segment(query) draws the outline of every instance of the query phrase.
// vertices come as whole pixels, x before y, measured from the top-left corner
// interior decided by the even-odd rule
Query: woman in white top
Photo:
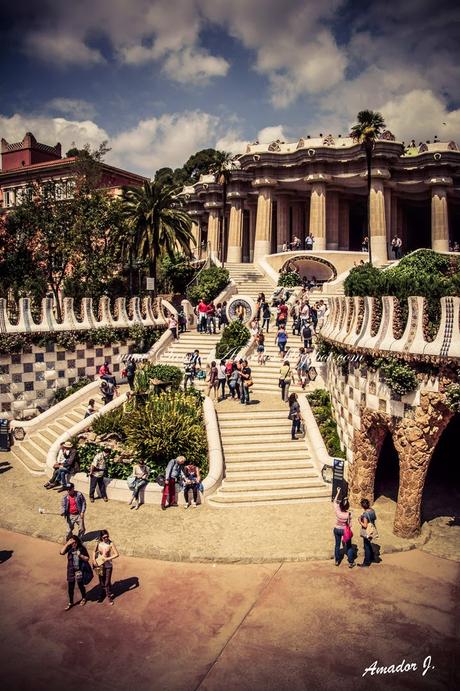
[[[133,492],[132,497],[128,505],[133,509],[137,510],[141,503],[140,494],[140,490],[148,484],[148,481],[150,470],[143,460],[133,464],[133,474],[135,478],[135,482],[132,491]]]
[[[104,591],[107,596],[109,604],[113,606],[113,596],[111,588],[112,573],[113,573],[112,561],[119,556],[118,550],[114,544],[109,538],[109,534],[107,530],[102,530],[93,554],[93,566],[97,569],[101,591],[98,602],[103,602],[104,596]]]

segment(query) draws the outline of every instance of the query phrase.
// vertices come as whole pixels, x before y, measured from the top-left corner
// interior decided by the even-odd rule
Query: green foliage
[[[55,341],[56,345],[68,351],[73,351],[79,341],[78,338],[78,333],[75,331],[64,331],[62,332],[57,332],[55,335]]]
[[[121,460],[119,456],[111,449],[107,461],[107,476],[113,479],[127,479],[132,473],[132,462],[129,460]],[[87,442],[82,446],[78,446],[78,455],[81,471],[88,473],[89,469],[94,456],[105,448],[105,446],[91,442]]]
[[[332,350],[332,345],[328,343],[325,339],[318,335],[316,340],[315,349],[316,357],[320,360],[326,360]]]
[[[145,353],[151,348],[158,339],[160,335],[160,331],[156,328],[148,327],[140,324],[136,324],[129,328],[128,333],[128,338],[134,341],[134,348],[137,353]]]
[[[122,405],[102,415],[98,415],[92,423],[92,430],[96,435],[100,436],[112,433],[118,434],[122,440],[126,438],[123,422],[124,414]]]
[[[248,343],[250,338],[250,332],[246,326],[236,318],[229,325],[225,326],[220,340],[216,346],[216,358],[221,359],[231,351],[236,351],[240,349]]]
[[[138,367],[135,376],[134,386],[137,393],[147,393],[155,386],[151,383],[155,379],[169,385],[172,390],[177,390],[182,382],[183,374],[181,369],[175,366],[159,364],[154,364],[147,362]]]
[[[302,285],[302,280],[300,276],[297,272],[289,272],[287,273],[283,273],[279,275],[278,282],[278,286],[289,287],[294,287]]]
[[[184,293],[188,284],[192,279],[195,273],[195,268],[190,263],[188,258],[184,254],[174,253],[172,256],[166,255],[162,258],[160,268],[159,282],[164,292],[180,293]]]
[[[22,334],[0,334],[0,354],[18,353],[22,351],[23,347],[28,343],[27,338]]]
[[[173,393],[163,393],[157,396],[150,396],[144,407],[137,408],[126,416],[124,424],[127,436],[126,444],[134,457],[143,458],[149,467],[155,471],[163,470],[170,459],[183,454],[188,462],[193,462],[200,466],[203,475],[207,474],[207,445],[202,410],[196,403],[196,396],[177,391]]]
[[[460,384],[454,383],[447,388],[446,393],[447,405],[450,410],[455,413],[460,413]]]
[[[411,366],[401,361],[391,357],[390,359],[379,362],[380,370],[384,376],[385,382],[393,392],[400,395],[404,395],[413,391],[418,387],[418,381],[415,372]]]
[[[382,271],[368,263],[365,263],[353,268],[345,279],[344,288],[345,295],[350,296],[372,296],[382,295],[381,280]]]
[[[332,408],[330,394],[325,390],[317,389],[312,392],[307,394],[307,398],[310,404],[313,413],[329,455],[338,458],[345,458],[345,455],[340,446],[340,440],[337,431],[337,426],[332,414]]]
[[[64,387],[56,389],[54,397],[53,404],[55,404],[63,400],[79,390],[85,386],[91,383],[91,380],[87,378],[81,378],[71,385]]]
[[[212,266],[198,274],[197,280],[197,284],[189,288],[186,295],[192,304],[196,305],[202,297],[207,303],[215,299],[229,282],[229,272],[225,269],[216,266]]]

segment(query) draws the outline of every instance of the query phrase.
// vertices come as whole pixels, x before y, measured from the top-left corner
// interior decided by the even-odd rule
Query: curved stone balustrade
[[[167,301],[161,300],[158,317],[156,317],[152,299],[135,297],[130,299],[127,305],[127,298],[117,298],[112,312],[108,296],[100,299],[96,311],[92,298],[83,298],[79,317],[75,312],[73,298],[64,298],[63,303],[63,316],[62,321],[57,321],[53,308],[53,299],[43,298],[41,306],[41,319],[36,322],[32,315],[30,298],[19,299],[17,324],[12,323],[8,317],[7,304],[6,299],[0,298],[0,333],[5,334],[30,333],[76,330],[88,330],[102,327],[121,328],[128,328],[137,324],[145,326],[162,326],[165,322],[165,311],[176,311]]]
[[[334,297],[329,301],[330,309],[328,317],[321,331],[321,336],[326,340],[350,349],[376,353],[386,353],[405,358],[433,360],[460,358],[460,297],[441,297],[441,317],[439,329],[433,341],[427,341],[424,334],[425,306],[425,298],[418,296],[408,297],[408,317],[404,332],[399,340],[394,337],[396,327],[396,310],[397,298],[383,295],[381,313],[377,298],[367,297]]]

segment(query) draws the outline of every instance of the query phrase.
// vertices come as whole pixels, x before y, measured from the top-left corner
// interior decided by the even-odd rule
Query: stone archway
[[[363,409],[361,415],[361,430],[355,430],[353,442],[353,462],[350,467],[350,475],[348,479],[350,499],[352,503],[359,504],[362,498],[368,498],[372,503],[374,496],[374,484],[377,465],[385,438],[392,428],[392,420],[388,415],[367,409]]]
[[[400,459],[400,482],[394,526],[394,533],[405,538],[410,538],[419,534],[421,525],[421,504],[425,481],[430,461],[437,443],[453,414],[446,406],[444,396],[435,392],[422,392],[420,396],[420,405],[415,408],[414,415],[400,420],[395,427],[393,440]]]

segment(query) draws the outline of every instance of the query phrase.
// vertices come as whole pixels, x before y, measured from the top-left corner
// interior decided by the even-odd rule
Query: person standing
[[[291,440],[297,440],[296,434],[299,433],[301,421],[300,408],[297,395],[296,393],[291,393],[288,400],[289,404],[289,418],[292,422],[291,431]]]
[[[369,500],[363,499],[361,502],[361,506],[364,510],[362,515],[360,516],[359,520],[361,527],[361,537],[363,537],[364,559],[362,564],[358,564],[359,567],[369,567],[375,560],[371,539],[369,536],[369,530],[368,526],[371,525],[375,531],[376,514],[373,508],[371,508]]]
[[[261,306],[262,316],[262,331],[266,326],[266,331],[268,334],[269,330],[269,327],[271,315],[270,307],[268,303],[269,302],[264,301]]]
[[[286,305],[284,300],[281,300],[277,308],[277,314],[276,325],[278,328],[283,325],[286,329],[288,314],[288,306]]]
[[[193,361],[193,353],[190,352],[186,354],[186,358],[183,364],[184,366],[184,381],[183,383],[185,392],[187,389],[187,384],[188,382],[191,388],[193,385],[193,380],[196,373]]]
[[[257,336],[257,344],[258,364],[260,365],[264,365],[265,363],[265,337],[262,331],[260,331]]]
[[[134,510],[138,510],[141,504],[140,495],[141,489],[147,485],[150,472],[150,470],[143,459],[133,464],[133,470],[134,482],[132,486],[132,497],[128,505]]]
[[[223,358],[217,368],[218,372],[217,376],[218,382],[218,392],[221,388],[221,400],[225,400],[226,396],[225,392],[225,388],[227,380],[226,368],[226,364]]]
[[[201,478],[199,468],[194,464],[186,464],[182,470],[182,478],[184,482],[184,490],[185,508],[189,508],[192,504],[190,500],[190,491],[192,491],[193,501],[193,506],[197,508],[198,494]]]
[[[304,347],[305,351],[311,351],[312,349],[312,331],[311,327],[309,323],[307,323],[303,326],[302,330],[301,335],[303,339]]]
[[[198,305],[197,310],[198,321],[197,328],[198,332],[206,333],[207,311],[207,306],[203,298],[201,298]]]
[[[275,342],[278,346],[281,359],[284,358],[288,337],[284,326],[280,325],[277,333],[275,338]]]
[[[109,381],[105,379],[101,379],[100,389],[103,400],[104,405],[106,405],[112,401],[114,397],[115,393],[115,387],[112,381]]]
[[[216,323],[215,319],[216,311],[215,307],[212,301],[207,305],[206,315],[207,323],[207,334],[216,334]]]
[[[98,486],[101,498],[106,502],[108,501],[104,479],[104,475],[106,474],[107,467],[107,463],[109,456],[109,449],[105,448],[95,455],[92,461],[89,469],[90,487],[89,492],[90,502],[94,504],[95,498],[95,490]]]
[[[126,369],[126,373],[128,384],[131,390],[135,389],[134,388],[134,383],[137,366],[135,361],[132,359],[130,359],[127,365]]]
[[[236,363],[233,361],[233,368],[228,380],[228,384],[230,391],[232,400],[239,399],[240,391],[240,387],[241,373]]]
[[[170,460],[165,471],[165,484],[163,490],[161,502],[161,509],[165,511],[167,507],[166,503],[167,501],[169,507],[177,506],[176,495],[176,483],[180,479],[182,468],[185,462],[185,456],[181,456]]]
[[[206,395],[210,397],[212,392],[213,398],[216,399],[218,395],[217,393],[218,385],[218,370],[215,361],[212,360],[210,370],[208,377],[208,383]]]
[[[345,497],[339,501],[340,487],[337,490],[333,503],[336,517],[336,525],[333,530],[335,541],[335,565],[339,566],[341,561],[340,550],[340,545],[343,540],[346,525],[351,531],[352,518],[351,513],[349,510],[349,503],[347,498]],[[355,567],[354,560],[353,550],[350,537],[350,539],[344,541],[344,551],[347,555],[349,568]]]
[[[289,387],[291,382],[291,370],[289,361],[286,360],[280,369],[279,374],[279,386],[281,389],[281,398],[283,402],[287,402],[288,398]]]
[[[221,327],[226,327],[229,323],[227,315],[227,303],[225,300],[222,304],[220,318]]]
[[[171,314],[168,319],[167,322],[167,326],[171,332],[172,335],[174,340],[178,340],[179,339],[177,331],[178,329],[178,322],[176,316],[173,314]]]
[[[86,591],[84,583],[86,571],[88,574],[88,583],[91,579],[90,574],[91,570],[89,566],[89,554],[79,538],[72,534],[60,551],[61,556],[67,555],[67,574],[68,596],[69,600],[65,610],[70,610],[74,604],[74,598],[75,582],[79,588],[82,598],[79,605],[84,606],[86,603]]]
[[[108,531],[104,529],[100,531],[100,535],[95,547],[93,555],[93,565],[98,574],[101,593],[98,599],[99,604],[104,601],[104,592],[108,599],[109,604],[113,605],[112,581],[113,569],[112,561],[119,556],[118,550],[114,544],[110,539]]]
[[[306,237],[305,242],[305,248],[307,251],[311,251],[313,248],[313,241],[314,243],[313,236],[310,234]]]
[[[251,369],[248,364],[248,360],[244,360],[242,364],[241,371],[241,404],[250,405],[250,387],[252,386]]]
[[[83,538],[85,531],[85,525],[84,521],[86,508],[86,501],[84,495],[80,492],[75,490],[74,483],[67,484],[67,493],[63,496],[61,504],[61,514],[66,519],[69,529],[71,535],[76,524],[79,528],[78,537]]]

